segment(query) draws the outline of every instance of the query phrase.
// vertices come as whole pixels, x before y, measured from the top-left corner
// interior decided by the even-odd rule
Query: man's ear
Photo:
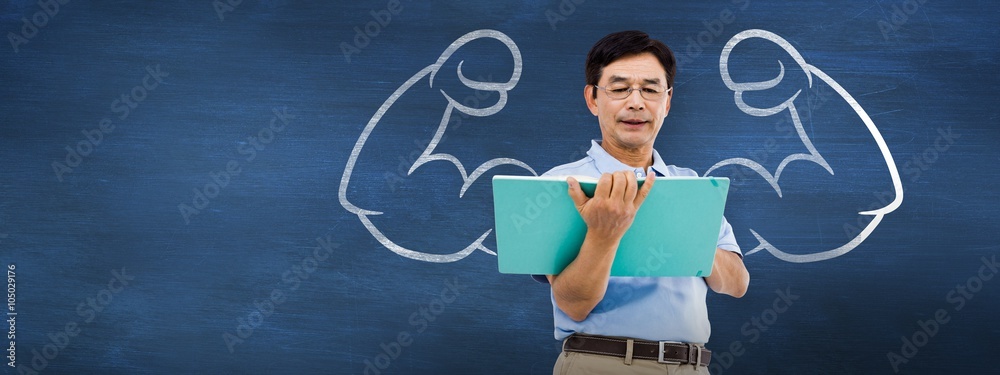
[[[671,89],[668,93],[664,112],[664,117],[666,117],[669,113],[671,106],[671,102],[674,95],[675,89]]]
[[[592,85],[586,85],[584,88],[584,95],[586,103],[588,107],[594,116],[598,116],[598,110],[596,102],[595,94],[596,88]]]

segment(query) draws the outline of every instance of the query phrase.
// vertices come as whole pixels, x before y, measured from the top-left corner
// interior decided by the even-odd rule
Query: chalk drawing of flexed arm
[[[782,48],[800,67],[807,76],[809,88],[812,88],[814,76],[827,84],[851,107],[863,122],[878,146],[888,168],[895,192],[895,199],[883,207],[875,210],[859,212],[860,215],[874,216],[867,226],[850,241],[836,248],[809,254],[791,254],[780,250],[752,229],[750,231],[760,243],[746,255],[765,250],[781,260],[796,263],[812,262],[830,259],[843,255],[852,250],[864,241],[878,225],[884,216],[899,207],[903,198],[903,190],[898,171],[895,163],[885,141],[872,120],[856,100],[836,81],[820,69],[806,62],[802,56],[791,44],[781,37],[769,31],[756,29],[743,31],[732,37],[724,48],[720,57],[720,73],[725,84],[733,92],[736,106],[748,115],[762,117],[771,116],[787,111],[791,118],[798,136],[808,153],[797,153],[789,155],[783,159],[773,173],[754,160],[743,158],[731,158],[718,162],[706,171],[705,176],[722,166],[737,165],[751,169],[767,181],[781,198],[782,192],[779,182],[782,173],[786,166],[795,161],[811,162],[821,166],[832,175],[834,171],[809,138],[803,127],[795,102],[802,89],[798,90],[786,100],[772,107],[766,108],[757,108],[746,103],[743,98],[744,93],[772,89],[784,80],[785,66],[778,60],[780,70],[778,76],[768,81],[735,83],[730,74],[729,58],[734,48],[746,39],[759,38],[772,42]]]
[[[368,138],[383,116],[397,100],[418,82],[427,77],[429,87],[434,88],[434,77],[441,68],[458,49],[472,41],[483,38],[489,38],[497,40],[504,44],[512,55],[514,63],[512,75],[508,81],[501,83],[476,81],[468,78],[461,72],[464,61],[458,62],[457,75],[462,84],[471,89],[499,93],[499,99],[497,103],[486,108],[475,108],[464,105],[442,90],[438,90],[447,103],[443,112],[437,129],[432,139],[413,164],[406,174],[411,175],[421,166],[431,161],[446,161],[454,165],[464,181],[458,195],[460,199],[470,186],[489,170],[500,165],[514,165],[525,169],[533,175],[538,175],[530,166],[518,160],[510,158],[495,158],[478,165],[469,172],[460,160],[453,155],[445,153],[436,153],[435,149],[443,137],[455,110],[472,116],[485,117],[497,113],[506,105],[509,91],[515,87],[520,77],[522,68],[522,58],[518,47],[507,35],[495,30],[484,29],[471,32],[460,37],[444,50],[435,63],[427,66],[412,76],[390,95],[369,121],[356,143],[346,165],[339,189],[339,201],[346,210],[357,215],[368,230],[382,245],[401,256],[422,261],[439,263],[452,262],[463,259],[476,250],[481,250],[495,256],[496,253],[482,245],[483,240],[491,233],[492,229],[487,230],[465,248],[451,254],[432,254],[405,248],[392,241],[370,220],[368,216],[384,214],[380,211],[360,208],[347,199],[347,191],[353,170]]]

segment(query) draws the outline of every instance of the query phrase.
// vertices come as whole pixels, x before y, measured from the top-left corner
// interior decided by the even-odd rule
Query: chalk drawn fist
[[[339,199],[343,207],[350,212],[356,214],[375,239],[391,251],[408,258],[429,262],[452,262],[463,259],[477,249],[494,255],[496,254],[481,243],[493,230],[484,228],[465,247],[448,254],[441,254],[439,249],[415,250],[399,244],[400,239],[390,239],[384,224],[382,229],[371,217],[385,214],[384,209],[364,209],[348,200],[348,188],[360,154],[377,126],[382,131],[399,131],[400,123],[411,124],[415,121],[430,130],[430,139],[424,142],[417,141],[419,149],[415,151],[413,161],[401,160],[400,165],[410,165],[399,173],[389,173],[389,188],[395,191],[394,178],[401,181],[403,177],[418,176],[423,168],[429,168],[436,161],[449,163],[456,169],[451,172],[461,178],[461,186],[452,192],[440,186],[427,186],[427,193],[439,198],[443,195],[460,199],[488,170],[501,166],[513,166],[537,175],[531,167],[516,159],[503,157],[490,159],[482,163],[467,166],[455,155],[435,150],[445,138],[447,129],[463,118],[492,116],[504,108],[508,99],[508,92],[516,86],[521,74],[522,60],[518,46],[506,35],[496,30],[477,30],[461,36],[443,51],[436,61],[413,75],[391,94],[372,117],[353,148],[342,177],[339,192]],[[452,57],[460,49],[476,39],[493,39],[503,44],[513,60],[513,67],[507,82],[491,82],[487,79],[467,77],[463,70],[466,61],[459,61],[454,72],[441,70],[453,64]],[[411,112],[408,107],[402,115],[407,121],[384,120],[383,116],[398,102],[408,99],[407,96],[416,96],[420,104]],[[441,83],[439,73],[450,75],[454,74],[461,86],[456,88]],[[422,117],[428,106],[432,102],[432,108],[441,108],[441,111],[426,119]],[[464,213],[445,213],[447,219],[462,223]],[[496,101],[480,100],[479,93],[485,93]],[[467,235],[453,230],[447,235],[458,236]],[[410,142],[397,142],[404,147],[413,147]],[[395,170],[394,164],[387,169]],[[439,165],[435,172],[440,173]]]
[[[836,172],[813,143],[804,128],[799,106],[802,101],[799,97],[803,90],[811,88],[817,80],[829,86],[856,114],[875,141],[887,167],[894,188],[895,198],[883,207],[858,213],[874,217],[848,242],[836,248],[809,254],[792,254],[781,250],[769,242],[754,230],[749,230],[760,243],[746,255],[765,250],[780,259],[790,262],[811,262],[831,259],[851,251],[869,236],[884,216],[899,207],[903,198],[903,191],[896,165],[882,136],[872,120],[858,102],[836,81],[817,67],[807,63],[803,57],[789,42],[772,32],[756,29],[743,31],[732,37],[722,51],[719,64],[722,80],[733,93],[734,104],[743,112],[754,117],[786,116],[790,118],[794,132],[806,152],[796,152],[784,157],[773,171],[760,162],[744,157],[731,158],[720,161],[706,171],[705,176],[724,166],[738,166],[747,168],[759,175],[770,185],[780,198],[784,192],[780,181],[783,171],[793,162],[815,163],[831,175]],[[733,57],[734,47],[748,40],[754,40],[757,44],[770,42],[785,54],[777,56],[777,74],[763,79],[758,77],[746,78],[749,74],[738,75],[737,73],[746,73],[745,60],[737,61],[740,56]],[[755,71],[774,72],[773,66]],[[823,126],[837,126],[840,124],[826,124]],[[788,62],[794,66],[787,65],[781,61]]]

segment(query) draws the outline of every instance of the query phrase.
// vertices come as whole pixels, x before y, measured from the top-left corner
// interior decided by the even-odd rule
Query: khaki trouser
[[[661,364],[654,360],[633,359],[630,364],[625,364],[624,358],[602,355],[574,352],[561,352],[553,370],[553,375],[601,375],[605,374],[612,375],[626,374],[689,375],[710,375],[708,367],[700,366],[696,367],[690,364],[681,365],[673,364]]]

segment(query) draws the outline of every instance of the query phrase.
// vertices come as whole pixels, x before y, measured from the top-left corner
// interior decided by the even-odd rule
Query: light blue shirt
[[[557,307],[554,296],[550,297],[554,314],[555,338],[560,341],[574,333],[627,337],[655,341],[676,341],[692,343],[707,343],[711,332],[706,303],[707,284],[701,277],[610,277],[605,295],[583,322],[575,322]],[[602,174],[625,170],[633,171],[639,177],[646,177],[643,168],[633,168],[614,158],[603,149],[598,141],[594,140],[586,157],[578,161],[558,166],[543,174],[547,176],[560,176],[577,175],[598,177]],[[652,169],[659,176],[699,176],[694,170],[665,164],[658,153],[654,149]],[[717,247],[743,255],[734,238],[730,224],[723,218]],[[544,276],[535,275],[536,280],[547,282]]]

